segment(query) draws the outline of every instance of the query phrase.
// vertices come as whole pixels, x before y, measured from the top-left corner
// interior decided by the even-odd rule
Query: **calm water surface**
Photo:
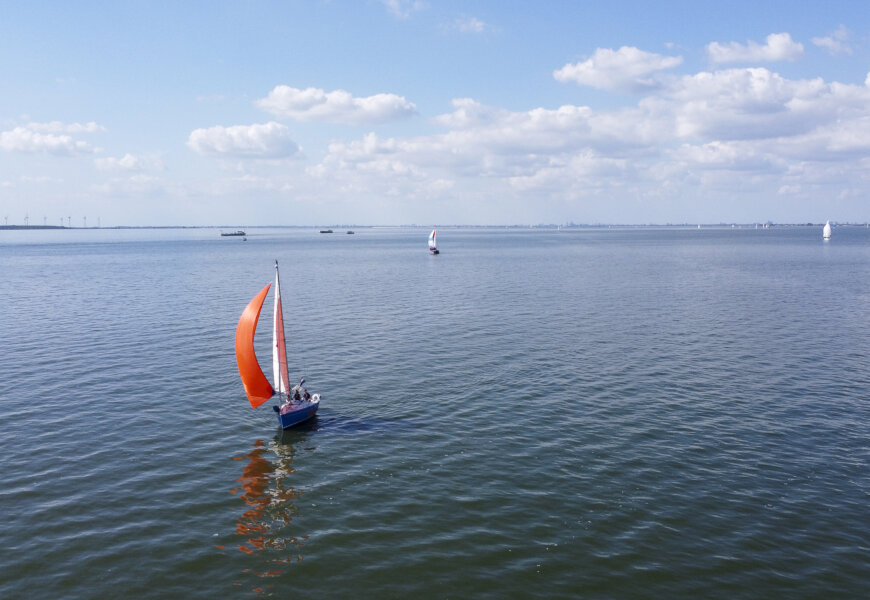
[[[354,236],[287,229],[253,229],[245,242],[205,230],[0,232],[2,464],[4,484],[0,493],[0,598],[157,598],[294,597],[307,598],[859,598],[870,589],[870,229],[841,227],[823,244],[820,228],[530,231],[440,229],[441,256],[426,254],[427,229],[357,229]],[[252,412],[239,381],[233,350],[235,325],[245,304],[271,279],[273,260],[281,261],[291,373],[324,397],[316,422],[282,433],[268,404]],[[261,362],[268,362],[268,326],[262,326],[257,341]]]

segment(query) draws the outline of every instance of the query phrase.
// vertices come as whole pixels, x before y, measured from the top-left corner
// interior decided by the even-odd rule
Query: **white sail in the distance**
[[[824,226],[823,229],[823,239],[827,240],[831,238],[832,232],[832,230],[829,219]]]

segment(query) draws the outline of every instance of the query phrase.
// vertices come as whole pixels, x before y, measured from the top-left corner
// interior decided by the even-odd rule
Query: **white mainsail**
[[[274,293],[273,332],[273,374],[274,388],[276,392],[285,394],[289,393],[289,379],[286,350],[282,306],[280,293],[278,264],[276,260],[275,267],[276,271]]]
[[[436,229],[433,229],[431,233],[430,234],[428,242],[429,244],[429,249],[434,251],[437,247],[436,240]]]
[[[830,239],[831,237],[832,231],[829,219],[825,225],[823,229],[823,239]]]

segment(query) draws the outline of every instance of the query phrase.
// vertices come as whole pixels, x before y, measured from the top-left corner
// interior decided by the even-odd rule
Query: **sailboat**
[[[831,240],[832,230],[829,219],[824,226],[823,229],[823,239],[826,240]]]
[[[302,387],[304,377],[291,388],[289,384],[289,378],[283,320],[283,314],[280,291],[278,264],[276,260],[275,268],[272,351],[273,357],[273,383],[270,383],[261,368],[254,349],[254,337],[260,313],[267,294],[273,284],[267,284],[250,302],[244,310],[237,325],[235,341],[235,349],[239,371],[246,394],[253,409],[258,407],[276,395],[280,404],[273,406],[282,429],[286,429],[309,419],[315,415],[319,406],[320,394],[310,395],[306,389]]]
[[[436,237],[436,228],[433,229],[429,236],[428,242],[429,246],[429,250],[431,254],[436,255],[440,253],[437,248]]]

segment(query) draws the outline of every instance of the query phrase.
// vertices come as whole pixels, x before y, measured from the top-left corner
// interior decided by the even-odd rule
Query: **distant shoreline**
[[[519,230],[538,229],[564,230],[569,229],[600,229],[615,228],[634,229],[657,228],[757,228],[806,227],[822,227],[825,223],[768,223],[700,223],[630,224],[551,224],[476,225],[450,224],[439,224],[438,228],[451,229],[515,229]],[[239,226],[179,225],[78,227],[49,225],[0,225],[0,230],[123,230],[172,229],[195,229],[236,230],[242,227],[246,229],[319,229],[327,227],[337,229],[376,229],[427,228],[432,225],[409,224],[397,225],[383,225],[334,224],[330,225],[253,225]],[[867,227],[868,222],[843,222],[835,224],[840,227],[846,226]]]
[[[45,225],[0,225],[0,230],[28,230],[69,229],[63,226]]]

